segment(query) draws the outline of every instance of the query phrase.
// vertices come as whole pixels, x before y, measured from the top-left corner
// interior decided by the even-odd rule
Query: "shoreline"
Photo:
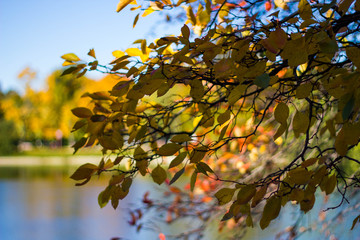
[[[54,166],[79,166],[86,163],[90,163],[98,165],[102,157],[98,155],[90,156],[54,156],[50,157],[34,156],[0,156],[0,167],[17,167],[21,166],[23,167]]]

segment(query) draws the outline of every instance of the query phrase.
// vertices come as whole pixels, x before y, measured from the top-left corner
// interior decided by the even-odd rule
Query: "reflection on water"
[[[121,202],[122,207],[114,211],[110,205],[100,210],[97,201],[97,196],[103,189],[106,183],[102,181],[95,181],[84,186],[80,187],[74,187],[74,182],[64,179],[63,175],[58,171],[54,171],[52,176],[43,177],[35,177],[34,174],[22,169],[23,175],[19,178],[0,178],[0,240],[22,240],[26,239],[47,240],[62,240],[66,239],[77,240],[95,240],[104,239],[109,240],[114,237],[122,237],[125,239],[156,239],[157,233],[144,230],[137,234],[135,228],[130,228],[127,222],[128,213],[125,207],[129,204],[129,201],[138,202],[142,195],[146,191],[148,183],[144,181],[135,182],[129,195],[126,199]],[[7,171],[20,171],[8,168]],[[0,176],[4,176],[1,172],[0,170]]]
[[[117,237],[130,240],[157,239],[160,231],[166,234],[176,234],[193,227],[195,221],[177,222],[171,226],[159,223],[155,231],[143,229],[138,234],[135,228],[128,225],[129,215],[127,208],[130,203],[139,203],[144,193],[150,190],[153,197],[161,197],[161,190],[149,181],[139,178],[134,181],[129,195],[120,202],[120,206],[116,211],[112,209],[111,204],[102,209],[98,206],[97,197],[106,185],[106,180],[95,180],[81,187],[75,187],[73,182],[68,177],[74,169],[67,168],[0,168],[0,240],[106,240]],[[350,232],[352,221],[359,213],[359,209],[348,212],[342,221],[335,221],[329,224],[327,230],[323,230],[324,222],[319,222],[320,215],[324,208],[336,206],[339,202],[339,197],[327,202],[324,207],[323,196],[316,199],[314,209],[301,218],[301,226],[313,229],[301,235],[298,239],[330,239],[330,235],[334,234],[335,239],[351,239],[360,240],[360,227],[358,226]],[[288,204],[282,209],[282,213],[264,232],[258,227],[247,230],[244,239],[256,239],[267,240],[274,239],[277,233],[296,221],[300,217],[297,205]],[[204,239],[220,239],[232,233],[230,231],[217,232],[217,225],[209,226]],[[342,208],[326,212],[326,219],[332,219]],[[351,199],[351,205],[359,205],[359,193],[357,196]],[[147,216],[156,223],[159,213],[155,212],[152,216]]]

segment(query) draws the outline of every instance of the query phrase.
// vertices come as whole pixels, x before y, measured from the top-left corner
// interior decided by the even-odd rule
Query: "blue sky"
[[[145,38],[152,40],[167,34],[177,34],[171,26],[164,24],[159,27],[159,23],[165,19],[154,12],[145,18],[140,18],[135,28],[132,27],[134,18],[137,13],[129,10],[129,6],[119,13],[115,11],[118,0],[109,0],[105,1],[93,0],[0,0],[0,86],[3,91],[13,89],[22,92],[24,88],[24,82],[17,79],[18,72],[28,66],[37,72],[37,77],[33,83],[33,88],[38,89],[44,87],[44,80],[51,72],[61,67],[62,62],[61,55],[72,52],[86,59],[86,55],[90,48],[94,48],[98,59],[102,63],[108,63],[112,58],[111,52],[115,50],[126,50],[136,39]],[[99,77],[99,75],[87,75],[91,77]]]

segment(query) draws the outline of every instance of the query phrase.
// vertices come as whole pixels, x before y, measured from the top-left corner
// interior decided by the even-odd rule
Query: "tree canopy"
[[[71,110],[79,119],[73,130],[83,129],[85,134],[74,146],[75,152],[82,147],[101,144],[103,157],[99,165],[86,164],[79,167],[71,177],[82,185],[88,182],[92,176],[106,173],[110,175],[109,184],[99,196],[99,203],[102,207],[110,201],[114,209],[131,189],[132,179],[137,175],[150,175],[155,183],[172,185],[183,175],[190,176],[188,190],[172,187],[172,194],[183,197],[183,193],[193,200],[200,194],[203,203],[211,202],[211,196],[218,200],[216,204],[227,210],[222,220],[234,219],[237,223],[249,226],[259,223],[262,229],[266,228],[288,202],[296,202],[305,214],[313,208],[318,188],[328,196],[336,189],[342,196],[339,206],[347,200],[347,192],[359,188],[360,89],[360,53],[359,36],[360,0],[322,1],[214,0],[145,1],[139,4],[134,0],[121,0],[118,5],[117,12],[133,3],[132,11],[140,11],[134,20],[134,28],[139,18],[155,12],[164,12],[168,21],[184,21],[180,35],[164,36],[149,44],[144,38],[134,42],[135,46],[124,51],[117,50],[113,52],[115,58],[111,63],[102,65],[96,59],[95,50],[91,49],[88,54],[94,59],[87,63],[73,53],[63,55],[64,65],[71,65],[62,74],[75,74],[81,76],[88,71],[98,71],[118,76],[118,81],[109,91],[85,93],[91,100],[91,107],[78,107]],[[175,217],[184,216],[186,211],[195,205],[185,206],[178,201],[174,208],[185,209],[183,213],[176,212]],[[358,216],[354,221],[353,228],[359,220]],[[206,213],[200,212],[201,217],[206,218]]]

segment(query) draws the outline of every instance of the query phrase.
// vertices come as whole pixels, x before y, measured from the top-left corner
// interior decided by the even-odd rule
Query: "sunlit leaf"
[[[73,53],[67,53],[69,54],[65,54],[60,57],[67,61],[72,62],[80,61],[80,58],[78,56]]]
[[[117,6],[117,7],[116,11],[119,12],[132,2],[135,0],[120,0]]]
[[[219,205],[223,205],[230,202],[232,199],[236,189],[228,188],[222,188],[217,192],[215,193],[215,197],[217,198]]]

